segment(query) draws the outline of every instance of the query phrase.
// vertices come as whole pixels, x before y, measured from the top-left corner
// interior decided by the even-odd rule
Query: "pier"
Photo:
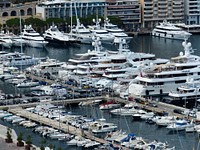
[[[22,107],[20,107],[16,108],[8,109],[8,112],[19,115],[20,116],[36,122],[37,122],[42,125],[50,126],[54,128],[62,131],[66,133],[68,133],[79,136],[82,136],[88,139],[93,140],[102,144],[104,144],[108,143],[107,141],[101,138],[95,137],[91,132],[83,130],[83,129],[72,126],[67,123],[63,123],[59,121],[51,119],[41,116],[37,114],[32,113],[26,110],[21,108]],[[116,147],[120,147],[120,145],[116,144],[113,145]]]

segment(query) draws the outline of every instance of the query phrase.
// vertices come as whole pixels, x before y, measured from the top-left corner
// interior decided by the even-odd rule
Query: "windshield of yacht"
[[[26,29],[26,32],[30,33],[34,33],[37,32],[32,29],[28,29],[27,31]]]
[[[51,28],[51,31],[55,32],[56,31],[60,31],[56,28]]]

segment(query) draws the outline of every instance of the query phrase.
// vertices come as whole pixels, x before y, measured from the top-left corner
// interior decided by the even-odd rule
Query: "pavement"
[[[25,150],[25,147],[18,147],[17,144],[17,135],[15,131],[15,130],[12,129],[12,135],[13,143],[6,143],[5,141],[6,137],[7,127],[0,124],[0,150]],[[39,150],[41,148],[36,148],[34,145],[35,149],[35,150]]]

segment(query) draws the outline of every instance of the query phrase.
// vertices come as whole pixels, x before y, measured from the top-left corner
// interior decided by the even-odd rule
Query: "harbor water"
[[[157,140],[163,142],[167,141],[170,147],[175,146],[177,150],[200,150],[199,140],[196,133],[185,133],[184,131],[178,132],[170,132],[165,128],[160,128],[155,125],[148,124],[143,121],[133,121],[131,117],[124,117],[115,116],[111,115],[108,111],[100,111],[98,107],[87,107],[71,106],[66,108],[67,111],[71,111],[73,115],[76,114],[88,116],[94,118],[99,118],[104,117],[108,122],[112,122],[118,125],[119,128],[128,133],[133,133],[144,138],[151,140],[149,141]],[[169,58],[173,57],[178,56],[181,51],[183,51],[182,41],[178,40],[165,39],[156,37],[152,37],[148,35],[142,36],[135,36],[129,44],[130,50],[134,52],[139,52],[152,53],[156,55],[156,57],[163,58]],[[92,45],[83,45],[65,46],[59,47],[57,46],[47,45],[47,47],[43,49],[30,48],[28,47],[23,48],[23,52],[28,55],[36,57],[47,57],[57,59],[61,61],[66,61],[77,53],[82,53],[87,52],[88,49],[92,49]],[[42,141],[45,139],[46,141],[46,145],[51,144],[58,148],[59,146],[63,149],[70,150],[79,149],[81,148],[67,146],[66,141],[55,141],[48,139],[46,139],[37,134],[33,133],[31,129],[26,129],[20,126],[14,126],[4,121],[0,120],[0,123],[16,129],[18,135],[21,132],[26,133],[26,135],[30,134],[32,138],[33,144],[40,146]],[[200,45],[199,43],[200,39],[200,35],[192,35],[189,40],[191,43],[195,54],[200,56]],[[10,93],[23,92],[0,81],[0,89],[6,93]],[[13,52],[16,51],[20,52],[22,50],[19,48],[14,48],[10,49],[3,49],[9,52]],[[106,45],[105,49],[111,50],[115,50],[117,46],[111,45]]]

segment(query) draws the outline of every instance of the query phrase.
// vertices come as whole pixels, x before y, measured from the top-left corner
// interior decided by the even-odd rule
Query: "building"
[[[143,28],[147,28],[151,29],[152,28],[160,22],[161,22],[165,19],[170,22],[175,23],[183,23],[184,21],[184,0],[140,0],[142,9],[141,13],[142,18],[142,22],[141,24]]]
[[[95,1],[91,0],[73,1],[74,2],[63,0],[55,0],[51,1],[39,2],[37,6],[36,5],[36,10],[37,14],[41,15],[44,21],[45,20],[49,18],[63,18],[64,20],[69,17],[73,16],[82,17],[86,17],[90,15],[94,15],[95,14],[100,17],[105,15],[105,7],[106,5],[105,0],[99,0]]]
[[[194,25],[198,24],[199,26],[200,22],[200,1],[198,0],[185,0],[185,23],[188,25],[192,25],[196,24]]]
[[[16,5],[9,3],[11,2],[0,2],[0,7],[2,7],[0,13],[0,24],[5,24],[5,22],[9,19],[15,18],[20,16],[20,13],[23,19],[26,18],[33,16],[36,14],[35,11],[36,2],[32,2],[23,4],[14,4]]]
[[[125,27],[124,27],[126,31],[128,31],[137,30],[138,26],[139,28],[141,24],[141,6],[139,1],[137,0],[122,0],[124,1],[118,0],[107,0],[106,2],[107,6],[106,9],[107,7],[106,15],[109,16],[113,16],[118,17],[122,20]]]

